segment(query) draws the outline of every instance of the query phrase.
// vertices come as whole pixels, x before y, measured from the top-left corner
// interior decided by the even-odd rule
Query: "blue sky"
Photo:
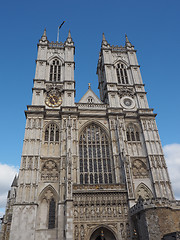
[[[180,83],[179,75],[180,37],[179,25],[180,19],[180,1],[176,0],[158,0],[146,1],[142,0],[136,1],[131,0],[127,1],[101,1],[103,0],[93,1],[71,0],[67,1],[55,0],[51,2],[46,0],[16,1],[1,1],[0,10],[0,29],[1,33],[0,42],[1,49],[0,56],[0,68],[1,90],[0,99],[1,107],[0,130],[1,134],[0,143],[1,148],[0,163],[15,166],[20,166],[21,154],[24,134],[25,120],[24,111],[27,105],[31,104],[33,80],[35,73],[35,61],[37,54],[37,48],[36,46],[46,26],[48,41],[56,41],[57,33],[57,28],[64,20],[66,21],[61,30],[60,35],[60,40],[64,42],[70,29],[76,48],[75,62],[76,62],[75,74],[76,86],[76,102],[80,99],[86,91],[88,87],[88,82],[91,82],[92,88],[98,96],[97,88],[98,84],[96,72],[97,61],[101,43],[102,35],[104,31],[107,41],[112,45],[124,45],[125,37],[125,32],[137,51],[137,55],[141,70],[142,77],[148,94],[149,106],[154,109],[154,113],[158,113],[157,120],[158,127],[163,146],[176,144],[176,149],[180,147],[180,110],[179,106],[180,102],[180,93],[179,95]]]

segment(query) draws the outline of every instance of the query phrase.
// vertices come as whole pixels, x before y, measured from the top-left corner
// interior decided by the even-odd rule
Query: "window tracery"
[[[137,128],[132,124],[128,126],[126,130],[127,141],[140,141],[140,134]]]
[[[56,81],[54,82],[60,81],[61,69],[60,61],[58,59],[54,59],[52,62],[52,64],[50,64],[50,71],[49,80],[52,81]]]
[[[86,127],[83,131],[80,136],[79,145],[79,149],[80,183],[83,184],[95,184],[112,183],[114,182],[114,178],[112,172],[113,167],[112,166],[112,161],[110,151],[110,145],[107,137],[105,132],[98,126],[95,124],[91,124]]]
[[[127,72],[126,66],[122,63],[118,63],[116,66],[116,71],[117,75],[118,83],[123,84],[129,84]]]
[[[56,215],[57,209],[56,210],[57,204],[57,195],[54,189],[49,185],[41,192],[39,199],[40,201],[38,210],[37,221],[37,225],[38,229],[52,229],[56,227],[56,221],[57,213]]]
[[[45,132],[45,136],[44,138],[45,142],[57,142],[58,144],[59,140],[59,127],[55,124],[50,124],[46,127]]]

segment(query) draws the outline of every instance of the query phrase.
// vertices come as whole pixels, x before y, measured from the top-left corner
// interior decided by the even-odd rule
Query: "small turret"
[[[47,43],[48,42],[46,34],[46,28],[45,28],[42,36],[40,40],[39,39],[39,43]]]
[[[67,40],[66,38],[65,45],[74,45],[74,43],[72,39],[70,30],[69,29]]]
[[[125,34],[125,46],[128,48],[133,48],[133,46],[129,40],[127,36],[127,34]]]
[[[103,32],[102,44],[101,42],[101,47],[105,47],[106,48],[110,47],[110,46],[106,40],[105,37],[104,33]]]

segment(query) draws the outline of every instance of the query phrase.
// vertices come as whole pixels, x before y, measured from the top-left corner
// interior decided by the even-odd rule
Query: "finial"
[[[131,47],[129,48],[133,47],[127,36],[127,34],[125,34],[125,43],[126,47]]]
[[[42,37],[41,35],[41,39],[38,41],[41,43],[46,43],[47,42],[46,29],[45,27]]]
[[[107,48],[108,46],[108,44],[105,38],[105,34],[103,32],[103,35],[101,47],[102,47],[102,46]]]
[[[88,83],[88,89],[91,89],[91,83]]]
[[[18,183],[17,185],[17,177],[16,174],[12,183],[11,187],[17,187]]]
[[[129,42],[127,35],[128,34],[125,34],[126,42],[130,43]]]
[[[43,36],[46,37],[46,27],[44,30]]]
[[[104,32],[103,35],[103,41],[106,41]]]
[[[66,38],[65,45],[73,45],[74,44],[72,39],[70,30],[69,29],[67,40]]]
[[[70,29],[68,33],[68,38],[71,38],[71,34]]]

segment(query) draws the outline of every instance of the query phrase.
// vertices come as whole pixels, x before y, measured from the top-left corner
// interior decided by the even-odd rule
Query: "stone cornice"
[[[38,81],[36,82],[40,81],[43,82],[41,81],[46,82],[46,80],[44,79],[35,79],[34,77],[33,82]]]

